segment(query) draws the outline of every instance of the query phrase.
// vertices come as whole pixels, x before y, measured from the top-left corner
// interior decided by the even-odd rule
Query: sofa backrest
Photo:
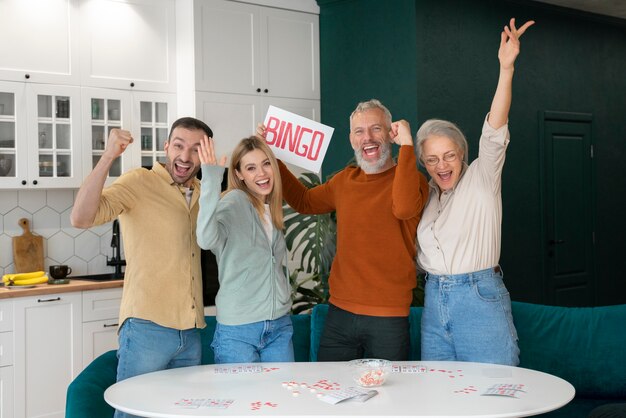
[[[568,381],[576,388],[577,396],[593,398],[604,397],[626,398],[626,305],[583,308],[559,307],[517,302],[512,302],[513,320],[519,336],[520,360],[520,367],[537,370],[558,376]]]
[[[310,344],[310,361],[317,361],[317,355],[319,348],[320,339],[323,331],[328,310],[328,305],[324,304],[320,304],[315,306],[312,311],[310,325],[311,329]],[[410,351],[409,360],[420,360],[421,354],[421,334],[420,336],[422,307],[411,307],[409,316],[410,338]]]

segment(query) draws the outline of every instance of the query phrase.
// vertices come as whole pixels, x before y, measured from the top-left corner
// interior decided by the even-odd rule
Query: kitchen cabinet
[[[8,366],[6,367],[0,367],[0,417],[4,418],[5,417],[10,418],[14,417],[14,410],[13,408],[14,404],[13,399],[14,395],[13,380],[13,366]]]
[[[80,129],[81,124],[80,111],[80,90],[76,87],[28,83],[0,82],[0,188],[33,188],[78,187],[82,180]]]
[[[211,92],[232,93],[258,96],[320,99],[319,64],[319,24],[318,15],[224,0],[197,0],[194,4],[196,90]]]
[[[89,365],[95,358],[104,353],[118,348],[118,338],[117,331],[119,327],[118,321],[119,311],[122,295],[122,288],[117,288],[113,289],[109,289],[89,291],[83,292],[82,296],[83,342],[83,367]]]
[[[30,2],[23,0],[2,0],[0,16],[0,39],[2,39],[2,54],[0,54],[0,80],[27,81],[35,83],[68,84],[77,85],[79,81],[79,13],[78,0],[53,0]]]
[[[264,120],[269,105],[273,105],[291,112],[316,121],[320,121],[320,102],[316,100],[277,98],[268,98],[243,95],[234,95],[214,93],[196,92],[198,117],[207,123],[215,133],[215,147],[218,158],[225,155],[230,157],[235,146],[241,139],[253,135],[256,129],[256,125]],[[238,123],[233,123],[234,119]]]
[[[175,0],[82,0],[80,13],[81,19],[81,84],[85,86],[147,91],[176,92],[176,29]]]
[[[48,295],[14,298],[14,363],[13,367],[14,377],[14,416],[27,418],[36,417],[64,417],[67,386],[82,369],[82,355],[81,292],[73,292]]]
[[[142,166],[150,168],[155,161],[165,162],[164,144],[168,137],[169,127],[174,120],[176,112],[176,95],[166,93],[136,92],[108,89],[82,88],[83,136],[83,165],[86,175],[93,169],[102,155],[106,146],[110,130],[116,128],[121,128],[131,131],[134,141],[120,158],[116,159],[109,173],[108,184],[128,170]]]
[[[14,395],[13,384],[13,314],[13,301],[0,301],[0,417],[4,418],[13,417],[13,399]]]
[[[215,134],[216,154],[230,156],[236,143],[243,138],[254,134],[257,123],[263,121],[270,104],[314,120],[320,121],[319,56],[319,22],[316,14],[225,0],[195,0],[191,12],[181,6],[178,11],[180,20],[187,12],[194,21],[194,31],[180,31],[179,41],[194,44],[195,75],[191,84],[187,84],[179,93],[179,107],[183,108],[190,101],[195,104],[195,114],[209,125]]]
[[[167,141],[171,124],[177,119],[176,95],[172,94],[144,92],[134,92],[132,104],[133,106],[133,124],[131,130],[133,137],[136,142],[133,148],[133,153],[135,165],[150,168],[155,161],[166,162],[164,147],[166,141]]]

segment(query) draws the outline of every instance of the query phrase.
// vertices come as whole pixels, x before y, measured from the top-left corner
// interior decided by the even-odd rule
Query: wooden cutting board
[[[23,218],[18,221],[18,225],[21,226],[24,231],[22,235],[13,237],[13,252],[15,269],[16,273],[23,273],[37,271],[44,271],[43,240],[41,236],[31,233],[30,228],[30,223],[28,219]]]

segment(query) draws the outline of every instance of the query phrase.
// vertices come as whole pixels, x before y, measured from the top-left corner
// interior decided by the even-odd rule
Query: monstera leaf
[[[317,215],[299,214],[286,204],[283,208],[284,213],[285,233],[286,244],[292,259],[299,256],[300,260],[299,267],[290,274],[293,297],[293,312],[298,313],[312,308],[315,304],[328,302],[328,278],[331,266],[336,250],[336,222],[334,213]],[[299,179],[306,187],[310,188],[320,184],[319,178],[311,173],[303,173]]]

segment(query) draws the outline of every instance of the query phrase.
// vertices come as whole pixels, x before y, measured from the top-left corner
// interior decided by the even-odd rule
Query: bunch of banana
[[[10,286],[31,285],[46,283],[48,282],[48,278],[44,271],[35,271],[37,272],[21,273],[5,274],[2,279],[3,283]]]

